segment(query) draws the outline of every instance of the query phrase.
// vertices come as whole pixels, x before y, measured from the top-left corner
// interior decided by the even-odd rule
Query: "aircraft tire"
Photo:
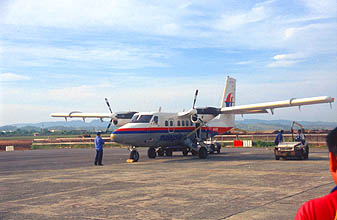
[[[183,156],[187,156],[189,151],[188,148],[184,148],[182,152]]]
[[[136,162],[139,160],[139,154],[137,150],[132,150],[130,154],[130,159],[133,159],[135,163]]]
[[[158,156],[164,156],[164,152],[163,148],[159,148],[157,154],[158,152]]]
[[[165,154],[166,152],[166,156],[171,157],[173,153],[171,149],[166,149]]]
[[[207,149],[205,147],[201,147],[199,150],[199,158],[202,159],[206,159],[208,155]]]
[[[147,152],[149,158],[153,159],[156,158],[156,153],[155,148],[151,147],[150,147]]]

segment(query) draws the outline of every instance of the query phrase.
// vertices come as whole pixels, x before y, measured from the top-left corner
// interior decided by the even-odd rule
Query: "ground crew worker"
[[[104,141],[101,137],[101,133],[99,132],[97,132],[97,135],[95,139],[95,143],[96,155],[94,164],[96,165],[103,166],[102,162],[103,154],[103,149]]]
[[[282,130],[280,130],[280,131],[276,137],[274,142],[275,144],[276,145],[277,145],[281,142],[283,142],[283,135],[284,131]]]
[[[296,139],[294,140],[299,141],[304,145],[305,143],[305,137],[301,130],[302,129],[299,129],[297,134],[296,135]]]
[[[327,137],[327,142],[329,149],[330,171],[333,179],[336,185],[333,189],[328,195],[308,201],[302,205],[299,209],[295,218],[295,220],[318,220],[322,219],[327,220],[337,220],[337,126]]]

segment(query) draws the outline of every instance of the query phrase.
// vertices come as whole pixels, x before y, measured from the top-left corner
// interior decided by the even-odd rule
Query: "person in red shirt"
[[[329,149],[330,170],[332,177],[336,184],[334,188],[328,195],[308,201],[302,205],[299,209],[295,218],[295,220],[337,220],[337,127],[327,135],[327,142]]]

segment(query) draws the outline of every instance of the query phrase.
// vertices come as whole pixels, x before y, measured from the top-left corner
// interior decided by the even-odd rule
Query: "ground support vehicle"
[[[293,121],[291,126],[292,138],[292,142],[282,142],[277,145],[274,150],[275,158],[277,161],[281,158],[288,158],[290,157],[300,159],[308,159],[309,155],[309,148],[308,144],[305,139],[304,133],[304,129],[302,125],[300,123]],[[294,138],[294,127],[295,123],[300,129],[300,130],[303,135],[303,139],[299,138],[300,137]]]
[[[276,146],[274,150],[275,158],[277,160],[281,159],[279,158],[283,158],[285,159],[290,157],[300,159],[308,159],[309,155],[309,148],[307,143],[305,142],[303,145],[300,141],[298,142],[282,142],[277,146]]]

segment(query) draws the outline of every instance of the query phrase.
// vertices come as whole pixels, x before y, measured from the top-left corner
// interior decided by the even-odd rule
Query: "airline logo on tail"
[[[226,107],[232,107],[233,106],[234,98],[233,94],[231,93],[229,93],[226,98],[225,101]]]

